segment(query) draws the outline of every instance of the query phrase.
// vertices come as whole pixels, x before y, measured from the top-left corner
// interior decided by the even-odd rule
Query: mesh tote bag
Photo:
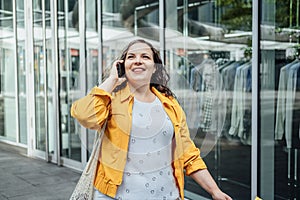
[[[100,153],[102,138],[104,134],[104,131],[106,127],[106,126],[107,121],[103,127],[102,127],[101,131],[96,133],[95,136],[92,152],[86,166],[85,167],[81,175],[73,192],[70,198],[70,200],[91,200],[93,199],[94,187],[94,181],[96,173],[99,155]]]

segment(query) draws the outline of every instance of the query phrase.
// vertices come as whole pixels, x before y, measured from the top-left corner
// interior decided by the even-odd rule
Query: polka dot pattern
[[[128,156],[126,166],[124,172],[122,184],[118,188],[116,199],[142,199],[161,199],[171,199],[173,200],[179,197],[179,193],[173,175],[173,170],[171,166],[172,158],[171,145],[174,132],[173,126],[171,121],[165,112],[160,101],[157,97],[154,102],[150,103],[141,102],[135,99],[132,112],[132,127],[128,151]]]

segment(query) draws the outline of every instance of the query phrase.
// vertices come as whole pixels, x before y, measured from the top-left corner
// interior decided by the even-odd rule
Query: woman
[[[211,195],[213,199],[222,200],[231,200],[231,198],[220,190],[208,171],[204,162],[200,156],[200,152],[189,137],[189,132],[186,122],[185,114],[167,85],[169,77],[163,65],[158,52],[151,44],[143,40],[135,40],[130,43],[124,51],[119,60],[115,61],[108,77],[103,83],[96,87],[86,96],[73,103],[70,113],[86,128],[98,130],[107,122],[102,144],[96,177],[94,182],[95,192],[94,199],[184,199],[184,173],[190,176]],[[117,71],[117,63],[122,63],[125,67],[125,76],[120,78]]]

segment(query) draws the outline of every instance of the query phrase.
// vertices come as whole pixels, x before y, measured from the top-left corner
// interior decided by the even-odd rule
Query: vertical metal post
[[[54,104],[56,116],[55,115],[56,118],[54,123],[54,127],[56,127],[55,132],[56,139],[54,140],[56,141],[55,145],[56,149],[56,153],[57,165],[61,165],[61,159],[60,154],[61,150],[60,145],[61,147],[60,127],[60,120],[59,99],[59,69],[58,50],[59,52],[58,45],[58,24],[57,20],[58,10],[57,1],[51,1],[51,25],[52,35],[53,39],[52,40],[51,48],[53,51],[52,56],[54,71],[55,69],[54,75],[55,87],[53,93],[56,94],[54,98]]]
[[[86,67],[86,9],[85,0],[80,0],[78,1],[79,5],[79,24],[80,44],[80,70],[80,74],[84,75],[80,78],[80,90],[84,92],[85,95],[87,91],[87,81],[86,83],[87,78]],[[84,166],[87,160],[87,131],[85,128],[81,128],[81,153],[82,163]]]
[[[183,45],[184,51],[184,56],[185,58],[183,60],[183,64],[186,70],[188,68],[187,57],[187,44],[186,42],[188,38],[188,0],[184,0],[183,3],[183,31],[184,41]]]
[[[163,64],[165,65],[166,60],[166,56],[165,49],[166,51],[165,32],[166,25],[165,22],[165,0],[159,0],[159,27],[160,25],[159,33],[160,49],[160,53],[162,60]]]
[[[16,109],[16,142],[19,143],[20,141],[20,135],[19,126],[20,128],[19,119],[19,91],[18,68],[18,48],[17,29],[17,13],[16,4],[16,0],[14,0],[12,1],[13,5],[13,24],[14,42],[14,58],[15,76],[15,95],[16,99],[15,103]]]
[[[98,40],[98,48],[97,46],[98,52],[98,81],[99,83],[102,82],[102,71],[103,65],[102,67],[103,51],[103,45],[102,28],[102,0],[98,0],[97,3],[97,22]]]
[[[64,1],[64,39],[65,57],[64,56],[65,62],[65,68],[67,76],[66,79],[66,98],[69,99],[70,97],[70,75],[71,77],[70,68],[70,51],[68,43],[69,43],[68,39],[69,35],[68,33],[69,25],[69,14],[68,16],[69,10],[68,12],[69,6],[68,1]],[[71,130],[70,118],[71,118],[70,112],[68,112],[67,119],[67,123],[68,129],[67,127],[68,133],[68,157],[71,158],[72,152],[72,147],[71,143],[72,141],[71,137],[72,137],[70,130]],[[68,108],[70,107],[70,103],[72,103],[68,100],[67,99],[67,104]]]
[[[137,36],[137,20],[138,22],[137,17],[137,10],[135,7],[134,14],[134,36]]]
[[[292,25],[293,19],[293,0],[290,0],[290,5],[289,20],[289,26],[290,28],[294,25]]]
[[[296,13],[296,27],[299,27],[299,13],[300,7],[299,9],[300,5],[300,1],[298,0],[297,0]]]
[[[42,0],[42,43],[43,55],[44,63],[43,61],[44,75],[43,73],[44,81],[44,93],[45,95],[44,99],[45,109],[44,115],[45,121],[45,158],[48,163],[50,161],[49,154],[49,141],[48,122],[48,89],[47,91],[48,85],[47,69],[46,56],[46,24],[45,19],[46,21],[45,12],[45,0]]]
[[[34,95],[34,75],[33,71],[34,63],[33,51],[34,53],[33,44],[33,22],[32,5],[32,1],[25,1],[24,4],[24,8],[25,16],[24,14],[25,24],[26,37],[25,44],[25,48],[26,76],[26,85],[27,97],[26,101],[27,111],[28,116],[27,119],[27,142],[28,140],[27,149],[27,155],[30,157],[34,156],[33,155],[33,151],[35,147],[34,145],[35,129],[35,108],[34,104],[35,100]]]
[[[252,49],[253,53],[252,60],[252,117],[251,121],[252,127],[252,135],[251,158],[251,199],[255,199],[259,192],[258,190],[259,186],[258,182],[259,172],[259,168],[258,170],[259,164],[259,133],[260,129],[259,104],[260,103],[259,98],[259,78],[260,56],[260,24],[261,6],[259,0],[255,0],[251,3],[253,3],[252,14],[253,14],[252,19],[253,20],[252,25],[253,34],[252,37]]]

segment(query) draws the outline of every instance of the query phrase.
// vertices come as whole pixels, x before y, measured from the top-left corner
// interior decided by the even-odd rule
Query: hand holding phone
[[[118,62],[117,65],[118,77],[120,78],[124,76],[125,74],[125,68],[124,63],[122,63]]]

